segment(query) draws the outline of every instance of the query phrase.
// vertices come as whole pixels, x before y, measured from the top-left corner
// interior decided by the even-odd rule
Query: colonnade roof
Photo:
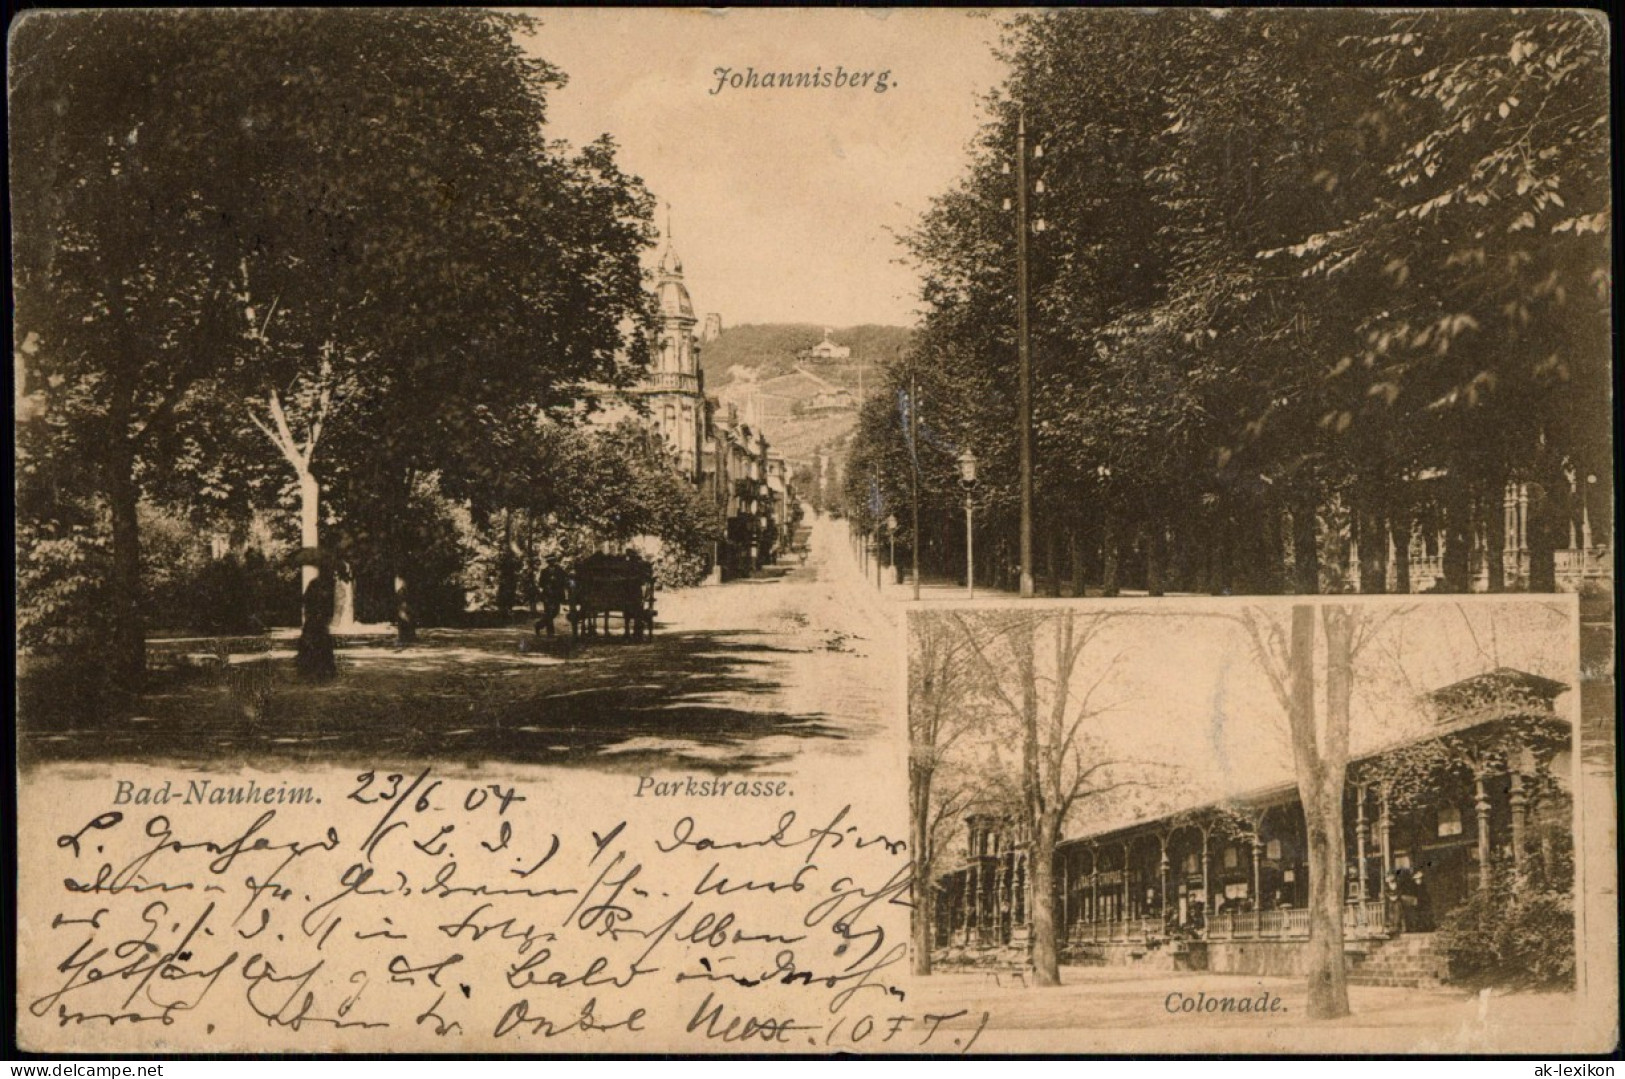
[[[1435,727],[1390,741],[1349,761],[1350,773],[1357,773],[1359,765],[1372,763],[1401,749],[1443,739],[1502,730],[1509,722],[1520,719],[1537,721],[1530,733],[1545,729],[1548,747],[1571,736],[1571,723],[1551,707],[1556,697],[1569,689],[1568,684],[1509,668],[1499,668],[1429,693],[1430,699],[1442,694],[1473,693],[1481,707],[1444,712]],[[1296,801],[1298,793],[1295,781],[1247,789],[1218,798],[1193,799],[1178,807],[1097,824],[1078,834],[1061,838],[1061,846],[1127,839],[1130,833],[1166,829],[1224,813],[1257,812]],[[1505,694],[1505,705],[1498,710],[1490,706],[1496,686]]]

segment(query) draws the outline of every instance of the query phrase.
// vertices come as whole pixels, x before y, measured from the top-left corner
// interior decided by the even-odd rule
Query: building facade
[[[721,533],[712,553],[710,575],[712,581],[748,574],[779,557],[790,521],[800,509],[782,458],[772,455],[758,416],[706,393],[700,359],[705,335],[694,330],[698,323],[680,257],[669,241],[659,263],[656,284],[658,323],[650,368],[633,393],[643,399],[648,429],[663,440],[676,469],[708,495],[716,505]],[[706,318],[707,327],[720,332],[721,316],[713,313]]]
[[[705,398],[699,364],[700,342],[694,330],[698,320],[684,279],[682,262],[675,249],[668,244],[659,265],[656,289],[659,323],[650,369],[638,390],[646,400],[651,430],[664,439],[679,471],[692,480],[700,479],[700,457],[705,425]]]

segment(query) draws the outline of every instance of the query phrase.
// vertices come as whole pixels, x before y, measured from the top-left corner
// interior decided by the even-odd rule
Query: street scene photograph
[[[913,961],[922,994],[936,1011],[984,1001],[1006,1046],[1067,1031],[1168,1027],[1172,1038],[1208,1037],[1212,1048],[1258,1046],[1269,1029],[1274,1044],[1446,1053],[1474,1041],[1505,1050],[1578,1048],[1614,977],[1609,953],[1577,951],[1587,894],[1577,850],[1582,785],[1594,811],[1610,812],[1611,772],[1579,764],[1575,751],[1575,616],[1571,601],[1438,602],[1425,605],[1325,600],[1230,604],[1048,606],[915,612],[910,619],[910,813],[916,864]],[[1590,886],[1613,894],[1610,861]]]

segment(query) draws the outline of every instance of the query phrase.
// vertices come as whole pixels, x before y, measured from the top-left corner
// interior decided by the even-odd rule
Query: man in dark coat
[[[536,634],[551,637],[555,635],[554,621],[568,598],[571,583],[568,573],[562,568],[558,555],[549,555],[546,559],[546,565],[539,577],[538,586],[543,607],[543,615],[536,625]]]

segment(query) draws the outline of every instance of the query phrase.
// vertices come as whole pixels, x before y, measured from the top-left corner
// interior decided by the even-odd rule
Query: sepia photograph
[[[35,8],[8,25],[7,134],[13,312],[18,1045],[42,1053],[805,1053],[1600,1052],[1617,1042],[1610,24],[1591,10]]]

